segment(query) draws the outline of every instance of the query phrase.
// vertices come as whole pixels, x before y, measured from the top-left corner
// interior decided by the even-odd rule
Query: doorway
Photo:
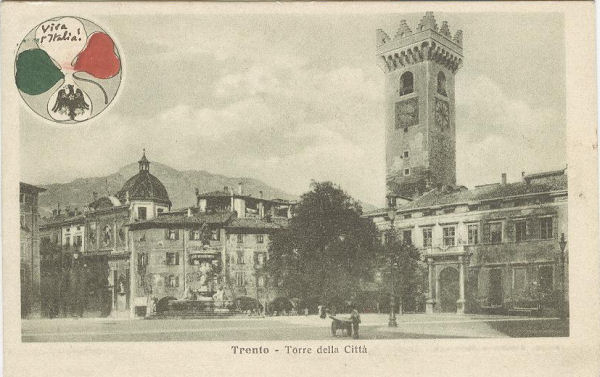
[[[441,271],[439,276],[440,288],[440,294],[439,298],[440,302],[440,310],[443,312],[451,312],[456,313],[457,309],[457,301],[459,298],[459,274],[457,270],[451,267],[447,267]]]

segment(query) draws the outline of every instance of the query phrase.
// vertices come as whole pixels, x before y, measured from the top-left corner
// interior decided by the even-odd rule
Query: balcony
[[[449,256],[464,256],[469,254],[469,252],[465,245],[456,245],[447,247],[441,246],[427,247],[422,249],[423,253],[422,253],[424,257]]]

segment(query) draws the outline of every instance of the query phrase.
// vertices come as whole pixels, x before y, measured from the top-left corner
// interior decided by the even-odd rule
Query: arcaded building
[[[452,34],[446,21],[439,27],[432,13],[428,11],[414,31],[403,21],[392,39],[382,30],[377,31],[378,62],[386,76],[386,118],[387,208],[368,213],[384,236],[393,228],[396,236],[418,248],[428,268],[426,307],[427,312],[550,313],[564,312],[568,306],[567,208],[568,198],[567,169],[527,175],[523,173],[517,182],[509,182],[503,173],[499,182],[470,188],[456,185],[456,139],[454,78],[463,61],[462,30]]]

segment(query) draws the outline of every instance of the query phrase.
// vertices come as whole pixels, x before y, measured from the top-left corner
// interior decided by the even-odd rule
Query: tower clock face
[[[397,102],[395,105],[395,116],[396,120],[395,124],[395,128],[398,129],[418,124],[419,120],[418,107],[418,98],[413,98],[403,101]]]
[[[444,129],[449,127],[449,107],[448,102],[442,100],[436,99],[435,110],[435,120],[436,124],[439,128]]]

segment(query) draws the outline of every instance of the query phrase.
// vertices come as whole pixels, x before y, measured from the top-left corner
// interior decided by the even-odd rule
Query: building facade
[[[229,306],[239,309],[249,301],[259,303],[264,309],[276,296],[275,291],[267,285],[267,279],[262,269],[268,257],[268,243],[272,234],[284,228],[291,213],[293,203],[277,199],[273,200],[242,194],[240,188],[236,194],[227,187],[220,191],[197,193],[197,206],[162,214],[153,219],[130,223],[131,256],[135,273],[132,281],[134,306],[131,315],[146,315],[151,300],[158,300],[160,309],[164,300],[188,298],[212,297],[219,293]]]
[[[200,193],[196,189],[196,206],[173,211],[167,190],[157,177],[150,174],[150,164],[144,153],[139,162],[139,172],[128,180],[114,196],[99,197],[95,192],[92,201],[82,210],[54,210],[51,218],[45,220],[41,228],[42,240],[42,284],[45,288],[43,312],[48,317],[86,313],[93,316],[145,316],[151,299],[179,299],[194,296],[212,297],[218,290],[233,303],[245,298],[260,302],[263,309],[275,296],[268,288],[262,270],[268,254],[268,245],[271,235],[287,226],[287,219],[291,216],[294,203],[279,199],[265,199],[261,193],[257,196],[245,194],[241,185],[236,192],[226,187],[221,191]]]
[[[41,278],[40,267],[40,243],[39,226],[40,218],[38,208],[38,195],[46,190],[42,188],[20,182],[20,271],[21,293],[21,318],[36,317],[40,315],[41,306],[40,301],[40,282]]]
[[[555,314],[568,308],[568,261],[566,249],[568,185],[566,169],[523,176],[520,182],[507,183],[506,175],[502,174],[501,183],[478,186],[472,189],[456,185],[454,75],[462,63],[462,30],[452,36],[445,21],[439,29],[432,13],[427,11],[414,33],[403,20],[393,40],[382,30],[377,31],[379,63],[386,75],[386,131],[387,191],[388,207],[368,214],[383,235],[392,235],[418,247],[428,268],[427,312],[545,312]]]
[[[99,197],[95,192],[90,203],[82,210],[67,210],[62,214],[59,207],[53,212],[53,216],[45,221],[41,228],[44,246],[43,251],[46,269],[43,275],[47,280],[46,298],[59,298],[47,300],[46,315],[51,316],[65,315],[84,311],[92,315],[130,316],[131,308],[130,283],[132,279],[130,257],[129,223],[152,219],[164,212],[169,212],[171,205],[167,191],[159,179],[150,173],[150,164],[144,152],[139,162],[139,172],[128,180],[114,196]],[[85,292],[81,293],[82,288],[76,285],[85,285]]]
[[[393,227],[398,237],[420,249],[422,257],[428,267],[427,312],[489,312],[532,311],[540,309],[540,305],[556,313],[568,300],[568,268],[560,242],[568,234],[567,201],[568,197],[566,170],[526,176],[522,182],[491,184],[470,189],[446,186],[433,189],[416,199],[389,211],[385,210],[369,214],[383,234]]]

